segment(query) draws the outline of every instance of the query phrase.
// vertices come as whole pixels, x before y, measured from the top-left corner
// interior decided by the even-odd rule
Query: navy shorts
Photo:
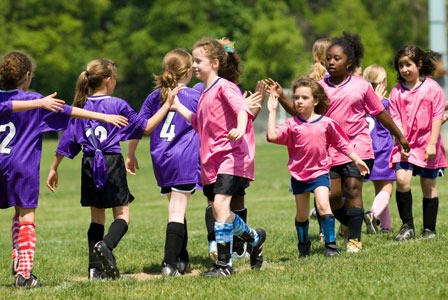
[[[340,178],[352,177],[364,179],[368,179],[369,178],[369,174],[364,175],[366,176],[361,175],[354,162],[352,161],[344,164],[331,167],[330,172],[330,177],[331,179]],[[375,160],[371,159],[367,159],[369,160],[364,160],[364,161],[369,168],[371,171]]]
[[[213,202],[216,194],[228,195],[235,196],[245,196],[245,189],[248,185],[248,179],[242,177],[225,174],[218,174],[216,182],[203,187],[203,192],[209,201]]]
[[[194,193],[196,188],[196,184],[184,184],[182,185],[175,185],[171,186],[161,187],[161,194],[164,195],[172,192],[173,191],[179,192],[182,193],[189,193],[193,194]]]
[[[419,176],[423,178],[433,179],[440,176],[440,177],[444,176],[444,168],[432,169],[424,168],[420,167],[408,162],[399,162],[395,164],[395,170],[397,171],[401,169],[408,170],[412,170],[412,175],[415,176]]]
[[[312,180],[307,182],[301,181],[296,180],[295,178],[291,177],[291,183],[290,190],[294,195],[306,193],[314,191],[317,187],[323,186],[328,188],[329,190],[330,188],[330,178],[329,174],[324,174]]]

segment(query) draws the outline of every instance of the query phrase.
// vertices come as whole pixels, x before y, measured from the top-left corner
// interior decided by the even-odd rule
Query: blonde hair
[[[155,83],[155,88],[158,89],[160,88],[160,97],[161,103],[164,103],[168,97],[169,90],[174,88],[178,85],[178,81],[188,73],[192,66],[192,57],[190,53],[185,50],[181,49],[175,49],[170,51],[165,55],[162,63],[163,73],[159,75],[154,75]]]
[[[311,71],[309,76],[314,79],[318,81],[324,78],[324,77],[327,72],[325,65],[326,56],[327,50],[330,44],[331,44],[331,40],[326,38],[322,38],[317,40],[316,40],[313,45],[312,50],[313,61],[314,63],[311,69]]]
[[[115,62],[109,59],[101,58],[92,61],[88,63],[86,69],[79,75],[77,80],[74,101],[72,106],[83,108],[87,100],[88,95],[92,94],[99,88],[100,88],[105,78],[110,77],[114,75],[116,76],[117,70]]]
[[[374,90],[375,89],[377,85],[381,84],[382,82],[386,80],[387,82],[387,74],[385,68],[377,64],[372,64],[374,65],[371,65],[366,68],[365,69],[363,73],[363,78],[371,83],[371,84]]]

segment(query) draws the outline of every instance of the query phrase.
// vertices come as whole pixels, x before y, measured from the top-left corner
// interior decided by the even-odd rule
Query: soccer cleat
[[[365,213],[364,217],[364,221],[366,226],[367,234],[374,234],[378,233],[378,229],[377,226],[378,222],[376,218],[372,212],[369,211]]]
[[[338,232],[339,236],[343,237],[344,243],[345,244],[349,243],[348,242],[348,226],[341,223],[339,227],[339,228]]]
[[[95,268],[89,268],[88,271],[88,279],[91,280],[101,279],[105,279],[109,278],[102,272],[102,270]]]
[[[329,243],[325,245],[324,251],[324,255],[328,257],[337,256],[339,255],[339,249],[336,244],[337,243]]]
[[[393,229],[391,228],[381,228],[381,233],[386,234],[388,234],[393,233]]]
[[[306,257],[310,255],[311,243],[309,240],[307,243],[300,243],[299,241],[298,246],[299,258],[302,257]]]
[[[248,258],[250,255],[248,251],[247,250],[247,243],[243,243],[241,248],[237,249],[235,249],[233,250],[237,250],[232,253],[232,259],[238,260],[239,259]]]
[[[218,257],[217,245],[216,241],[212,240],[214,241],[209,241],[208,246],[208,254],[210,259],[214,262],[216,262]]]
[[[398,234],[395,238],[396,241],[402,241],[409,240],[415,237],[415,232],[414,227],[411,227],[407,224],[403,224],[400,229],[399,233]]]
[[[263,263],[263,246],[266,239],[266,232],[264,229],[258,228],[254,230],[258,233],[259,239],[257,245],[253,246],[253,248],[250,255],[250,264],[252,269],[260,269]]]
[[[16,287],[20,287],[31,288],[40,287],[44,285],[36,279],[38,278],[33,275],[34,274],[30,274],[30,278],[26,279],[20,274],[18,274],[15,279],[14,286]]]
[[[436,236],[436,232],[431,230],[427,228],[425,228],[422,233],[422,237],[423,239],[434,238]]]
[[[362,243],[356,239],[349,239],[349,241],[347,243],[347,253],[356,253],[362,250]]]
[[[186,261],[178,260],[176,264],[176,268],[182,276],[183,275],[186,273],[190,272],[190,265],[188,261]]]
[[[183,275],[175,268],[165,262],[163,262],[162,266],[161,273],[163,277],[175,277]]]
[[[120,276],[119,271],[117,267],[115,258],[112,252],[103,241],[99,241],[101,242],[96,243],[94,247],[94,250],[97,255],[100,259],[102,263],[103,267],[103,273],[108,277],[112,279],[118,279]]]
[[[233,274],[233,267],[225,263],[220,261],[216,261],[216,262],[214,265],[213,269],[205,273],[204,272],[204,276],[209,277],[224,277],[229,276]]]

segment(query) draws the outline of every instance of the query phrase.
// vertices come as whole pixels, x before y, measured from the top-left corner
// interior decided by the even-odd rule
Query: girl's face
[[[314,112],[314,108],[317,104],[317,102],[314,98],[310,87],[299,87],[295,89],[293,97],[294,102],[294,106],[298,114],[302,116],[302,115],[308,117]]]
[[[406,82],[415,83],[419,78],[419,71],[420,67],[412,60],[407,56],[402,56],[402,57],[398,59],[398,70],[402,78],[403,77],[404,78]]]
[[[339,77],[346,76],[348,72],[347,69],[351,64],[351,61],[349,61],[347,56],[344,52],[342,47],[338,45],[334,45],[328,49],[326,57],[326,68],[331,77]]]
[[[217,62],[212,62],[208,57],[206,52],[203,47],[197,47],[192,51],[193,59],[193,63],[192,67],[195,75],[198,79],[204,82],[208,79],[210,75],[214,73],[217,74]]]

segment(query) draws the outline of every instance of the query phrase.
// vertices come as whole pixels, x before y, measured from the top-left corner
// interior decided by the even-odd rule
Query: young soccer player
[[[403,224],[395,240],[400,241],[409,240],[415,236],[415,229],[412,208],[412,199],[411,182],[412,176],[420,176],[420,183],[423,195],[423,223],[422,238],[434,238],[436,234],[436,224],[439,202],[436,184],[436,178],[443,175],[444,168],[448,166],[445,149],[440,135],[441,125],[444,119],[445,97],[442,88],[430,77],[435,69],[435,53],[431,51],[426,52],[414,45],[407,45],[400,49],[395,56],[394,65],[399,83],[390,92],[390,112],[392,117],[412,146],[409,156],[403,157],[400,152],[399,145],[395,144],[390,158],[391,166],[395,167],[397,183],[396,198],[399,214]]]
[[[330,145],[347,156],[353,161],[360,173],[364,175],[369,173],[369,168],[353,150],[346,135],[338,124],[331,119],[322,115],[328,110],[329,101],[322,87],[313,79],[308,76],[302,76],[292,82],[292,88],[294,105],[297,112],[296,116],[287,120],[283,124],[276,126],[276,112],[278,103],[276,93],[271,91],[268,103],[269,117],[267,131],[267,141],[288,146],[289,155],[288,168],[291,174],[291,190],[295,196],[296,208],[295,226],[297,230],[299,258],[310,255],[311,242],[308,235],[308,221],[310,192],[314,192],[317,209],[321,218],[321,224],[325,239],[325,248],[324,252],[326,256],[335,256],[339,254],[334,232],[334,217],[331,211],[329,200],[330,184],[329,172],[331,165],[331,159],[327,150]]]
[[[199,143],[197,134],[190,124],[184,118],[174,111],[170,111],[163,120],[150,134],[150,153],[155,177],[163,195],[167,197],[169,202],[168,213],[168,222],[166,230],[164,258],[162,264],[162,276],[177,276],[183,274],[187,271],[189,263],[189,255],[187,249],[188,238],[186,218],[186,211],[190,197],[197,187],[202,188],[200,180]],[[145,118],[149,118],[158,112],[169,95],[170,90],[178,86],[183,88],[178,94],[179,101],[191,111],[196,112],[200,95],[198,90],[186,87],[193,75],[192,66],[192,57],[190,53],[182,49],[175,49],[168,52],[163,59],[162,66],[164,70],[162,74],[155,76],[156,88],[146,99],[140,111],[140,115]],[[135,156],[135,151],[139,140],[130,141],[126,162],[126,168],[130,174],[135,175],[135,169],[138,169],[138,162]]]
[[[91,215],[91,222],[87,233],[89,250],[89,262],[88,275],[90,279],[105,278],[116,279],[120,277],[113,251],[127,231],[129,222],[129,205],[134,199],[128,188],[124,160],[121,154],[120,142],[125,140],[141,138],[143,133],[150,133],[161,121],[168,111],[179,88],[174,89],[170,92],[167,100],[157,113],[148,120],[138,115],[129,105],[126,101],[112,96],[116,83],[117,69],[115,63],[108,59],[97,59],[88,63],[86,69],[78,77],[74,102],[75,106],[99,112],[120,114],[128,118],[130,125],[121,129],[99,122],[72,120],[60,141],[47,180],[47,187],[54,192],[54,188],[58,186],[58,167],[64,157],[73,158],[83,149],[81,184],[81,206],[90,207]],[[108,234],[104,236],[104,227],[106,219],[105,208],[112,208],[114,220],[108,229]]]
[[[254,179],[254,156],[255,148],[253,126],[249,120],[252,115],[241,93],[235,84],[219,76],[219,72],[232,72],[239,63],[235,61],[232,54],[235,50],[232,44],[222,44],[217,39],[205,38],[197,42],[193,48],[193,69],[197,78],[205,83],[205,88],[201,95],[196,113],[191,112],[176,99],[173,107],[191,123],[194,129],[198,132],[200,144],[201,173],[204,195],[214,203],[212,207],[215,219],[214,227],[217,245],[218,258],[213,269],[204,275],[209,276],[227,276],[233,274],[231,253],[234,234],[241,237],[253,246],[250,258],[251,267],[257,269],[261,268],[263,261],[263,246],[267,233],[262,229],[253,230],[237,215],[230,210],[230,203],[233,196],[243,194],[248,182]]]
[[[0,121],[0,189],[2,196],[0,203],[0,209],[15,207],[15,212],[12,222],[12,270],[15,277],[14,286],[19,287],[37,287],[42,285],[32,273],[36,240],[35,227],[35,211],[38,205],[40,160],[42,148],[42,135],[46,132],[63,130],[67,127],[70,117],[91,118],[108,122],[119,126],[126,125],[126,118],[121,116],[110,116],[65,105],[61,111],[61,102],[57,100],[50,100],[50,107],[46,104],[42,105],[43,98],[41,94],[27,91],[31,83],[35,66],[30,56],[22,52],[14,51],[5,55],[0,62],[0,102],[8,107],[12,104],[12,110],[21,110],[42,106],[50,110],[39,108],[21,112],[13,113],[3,116]],[[31,107],[25,103],[29,102]]]

